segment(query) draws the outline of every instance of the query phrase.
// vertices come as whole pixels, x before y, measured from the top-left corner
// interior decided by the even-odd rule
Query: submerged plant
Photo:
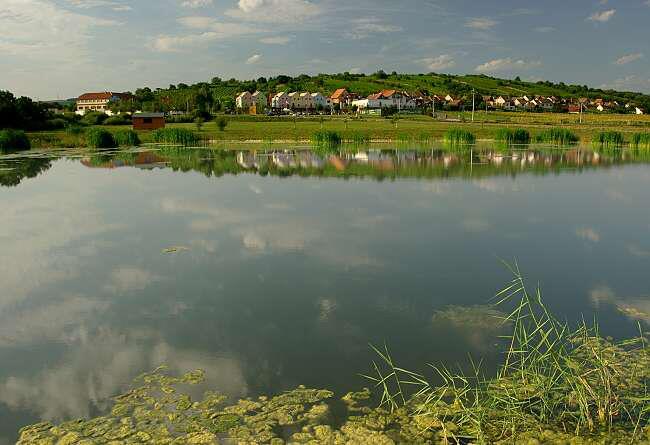
[[[553,129],[546,130],[536,135],[535,140],[538,143],[545,143],[557,145],[567,145],[576,143],[579,141],[579,137],[573,132],[567,129],[561,128],[551,128]]]

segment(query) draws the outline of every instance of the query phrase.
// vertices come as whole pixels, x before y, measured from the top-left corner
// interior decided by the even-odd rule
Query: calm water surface
[[[423,371],[425,362],[466,363],[467,353],[486,358],[487,369],[499,359],[499,326],[486,304],[511,277],[499,259],[517,260],[532,286],[540,283],[550,308],[572,322],[597,316],[603,332],[616,337],[630,336],[650,323],[650,164],[632,157],[602,157],[588,151],[523,151],[513,157],[494,152],[461,156],[435,151],[382,150],[323,154],[284,150],[247,152],[165,151],[44,156],[38,153],[0,158],[0,443],[12,443],[20,426],[41,420],[61,420],[98,414],[140,373],[167,363],[174,373],[199,368],[207,371],[207,385],[235,397],[277,392],[303,384],[342,392],[368,385],[357,373],[368,372],[373,355],[368,344],[387,345],[401,365]]]

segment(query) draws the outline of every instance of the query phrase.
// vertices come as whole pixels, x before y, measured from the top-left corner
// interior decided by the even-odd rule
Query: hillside
[[[408,91],[419,91],[430,94],[449,94],[469,97],[474,89],[478,95],[498,95],[511,96],[534,95],[552,96],[571,98],[584,97],[618,101],[625,103],[631,102],[646,109],[650,109],[650,95],[633,92],[624,92],[591,88],[585,85],[569,85],[545,81],[535,82],[528,82],[517,79],[502,79],[481,75],[464,75],[458,76],[432,73],[428,74],[387,74],[381,71],[371,75],[343,73],[339,74],[320,74],[315,76],[303,75],[292,77],[282,75],[267,79],[262,77],[252,81],[225,80],[215,77],[209,82],[203,82],[192,85],[183,84],[171,85],[167,88],[154,90],[143,88],[136,90],[135,95],[143,105],[150,104],[150,108],[185,109],[203,109],[226,108],[232,105],[232,101],[237,93],[244,90],[253,91],[258,90],[266,92],[291,91],[319,91],[328,95],[338,88],[345,88],[349,91],[365,96],[383,89],[394,89]]]

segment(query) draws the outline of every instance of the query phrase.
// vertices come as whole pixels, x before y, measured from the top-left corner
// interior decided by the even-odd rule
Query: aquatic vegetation
[[[623,134],[617,131],[607,131],[605,132],[601,132],[596,135],[593,140],[594,144],[604,147],[621,147],[624,143],[624,138]]]
[[[6,130],[0,130],[0,151],[8,151],[29,150],[31,146],[30,142],[23,130],[4,129]]]
[[[650,440],[650,352],[643,337],[616,343],[602,337],[597,326],[589,327],[584,323],[575,329],[553,316],[544,305],[540,289],[529,294],[518,268],[513,266],[514,279],[497,296],[497,306],[511,306],[506,320],[512,323],[511,334],[506,337],[508,345],[503,363],[495,377],[486,379],[474,363],[475,374],[469,375],[455,372],[444,366],[431,365],[441,385],[433,385],[424,375],[403,369],[396,365],[386,348],[375,350],[381,359],[380,364],[374,363],[375,376],[368,376],[382,393],[381,406],[393,412],[406,409],[413,420],[429,431],[440,431],[447,441],[471,440],[483,443],[519,443],[523,440],[548,443],[618,443],[622,442],[637,443],[643,439]],[[582,442],[575,442],[571,436],[579,436]]]
[[[197,144],[200,140],[199,136],[191,130],[184,128],[161,128],[163,129],[154,130],[151,134],[152,139],[154,142],[168,144],[174,144],[188,146]]]
[[[444,142],[454,145],[459,145],[474,144],[476,139],[473,133],[469,132],[469,131],[457,128],[451,128],[445,133],[444,138]]]
[[[121,130],[114,133],[113,136],[118,146],[137,146],[141,143],[140,139],[138,135],[135,131],[131,130]]]
[[[630,144],[632,148],[639,149],[650,149],[650,133],[636,133],[632,136]]]
[[[340,145],[343,141],[341,134],[335,131],[327,130],[319,130],[313,134],[311,139],[312,143],[318,145],[333,146]]]
[[[528,144],[531,139],[530,134],[527,130],[519,128],[517,129],[501,128],[497,129],[494,136],[496,141],[505,143],[510,144]]]
[[[359,132],[354,132],[349,136],[348,140],[352,143],[356,145],[362,145],[370,143],[371,139],[369,133]]]
[[[117,144],[113,136],[109,131],[99,128],[88,128],[85,133],[86,146],[90,148],[115,148]]]
[[[553,129],[546,130],[536,135],[535,140],[538,143],[545,143],[557,145],[567,145],[576,143],[579,141],[579,137],[573,132],[567,129],[561,128],[551,128]]]

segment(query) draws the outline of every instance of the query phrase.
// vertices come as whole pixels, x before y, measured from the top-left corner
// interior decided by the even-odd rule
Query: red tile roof
[[[332,94],[331,99],[339,99],[347,95],[347,90],[344,88],[340,88],[342,89],[338,89]]]
[[[119,98],[124,100],[128,99],[132,97],[130,94],[126,93],[102,92],[98,92],[96,93],[86,93],[79,96],[78,100],[108,100],[115,96]]]

